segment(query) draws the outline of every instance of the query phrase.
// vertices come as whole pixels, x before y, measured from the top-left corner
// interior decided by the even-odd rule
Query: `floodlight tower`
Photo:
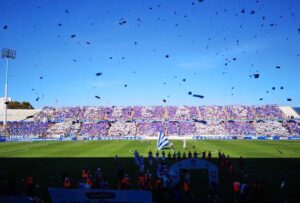
[[[7,114],[8,96],[8,77],[9,59],[15,59],[16,57],[16,51],[11,49],[3,48],[1,53],[1,57],[4,58],[6,58],[6,65],[5,82],[5,87],[4,98],[5,102],[4,109],[4,118],[3,122],[5,128],[6,127],[7,121]]]

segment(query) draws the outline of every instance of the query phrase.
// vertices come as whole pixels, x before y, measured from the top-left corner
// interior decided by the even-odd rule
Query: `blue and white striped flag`
[[[166,147],[167,145],[168,147],[169,141],[168,139],[163,132],[159,132],[158,138],[157,145],[158,150],[160,150]]]

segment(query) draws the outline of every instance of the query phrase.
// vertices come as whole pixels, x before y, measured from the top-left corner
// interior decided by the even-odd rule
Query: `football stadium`
[[[13,120],[22,119],[18,121],[9,121],[6,128],[2,127],[2,140],[0,153],[2,165],[2,192],[7,193],[19,191],[26,191],[26,178],[34,176],[34,187],[30,192],[40,195],[42,199],[50,201],[48,188],[91,188],[151,191],[153,201],[174,201],[174,192],[181,189],[180,185],[185,184],[186,175],[189,179],[189,193],[183,190],[182,201],[211,201],[217,197],[221,201],[230,201],[236,198],[231,186],[236,181],[246,184],[249,189],[243,198],[248,201],[275,201],[286,197],[290,201],[298,200],[297,190],[300,149],[300,132],[299,117],[296,111],[290,107],[280,107],[275,105],[255,106],[234,106],[160,106],[68,107],[56,108],[46,107],[39,111],[35,110],[34,115],[30,116],[26,110],[10,110],[8,118]],[[216,167],[219,175],[216,188],[212,188],[209,178],[209,167],[200,164],[192,166],[185,163],[180,168],[180,181],[173,186],[171,168],[184,161],[198,160],[212,163]],[[81,176],[85,169],[92,182],[86,182],[89,178]],[[255,191],[252,184],[259,185],[261,191]],[[129,179],[128,185],[124,185],[124,176]],[[164,136],[168,141],[159,145]],[[162,181],[162,191],[158,186],[158,181]],[[66,186],[66,179],[70,185]],[[27,121],[28,116],[31,121]],[[168,176],[164,177],[165,172]]]
[[[300,178],[300,124],[299,65],[300,24],[299,2],[295,0],[279,1],[256,0],[243,2],[238,0],[220,1],[215,0],[175,1],[93,1],[4,1],[0,1],[0,46],[1,50],[0,71],[0,85],[4,92],[0,99],[0,203],[76,203],[85,203],[216,202],[262,203],[267,202],[300,202],[299,188]]]

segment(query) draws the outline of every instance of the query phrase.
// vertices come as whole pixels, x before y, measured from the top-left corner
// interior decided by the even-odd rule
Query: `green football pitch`
[[[48,157],[46,158],[55,157],[113,157],[117,155],[121,157],[133,157],[133,151],[138,150],[142,155],[146,156],[150,150],[156,152],[156,141],[132,141],[116,140],[114,141],[69,141],[57,142],[53,141],[45,142],[9,142],[0,144],[0,157]],[[255,140],[251,141],[241,140],[205,140],[197,141],[189,140],[187,143],[187,147],[186,151],[190,150],[199,152],[211,150],[213,156],[217,156],[218,151],[220,150],[224,153],[236,158],[242,156],[246,158],[300,158],[300,141],[263,141]],[[183,141],[173,141],[175,150],[183,151]]]
[[[81,169],[88,168],[93,175],[95,171],[99,166],[109,181],[111,188],[117,188],[117,166],[114,158],[117,154],[120,162],[131,179],[131,188],[136,190],[136,180],[138,172],[137,166],[134,164],[133,155],[135,149],[146,158],[149,151],[156,152],[156,141],[133,141],[116,140],[112,141],[60,141],[38,142],[14,142],[0,143],[0,193],[7,194],[11,192],[11,182],[16,182],[16,193],[24,193],[25,189],[24,178],[30,174],[33,174],[36,183],[35,194],[49,202],[50,198],[46,188],[51,187],[62,187],[62,181],[61,177],[64,172],[72,178],[72,186],[76,188],[80,179]],[[210,150],[214,158],[212,162],[218,165],[217,154],[219,150],[232,158],[232,162],[236,165],[238,178],[241,182],[246,181],[250,183],[254,180],[264,181],[269,189],[268,198],[275,200],[280,196],[279,188],[281,177],[285,178],[287,182],[287,197],[292,200],[299,197],[298,193],[300,178],[299,174],[300,166],[300,141],[265,141],[254,140],[250,141],[246,140],[187,140],[187,149],[183,149],[183,141],[173,141],[175,151],[186,152],[190,151],[199,153]],[[192,179],[191,183],[193,192],[197,198],[206,197],[208,192],[208,179],[206,171],[193,171],[191,174]],[[233,197],[232,188],[232,179],[224,172],[220,171],[220,195],[225,199],[229,199]],[[240,173],[238,159],[241,155],[244,158],[245,166],[244,170]],[[154,174],[156,166],[150,167],[146,159],[146,168]],[[168,165],[174,164],[175,160],[167,161]],[[167,148],[166,153],[171,150]]]

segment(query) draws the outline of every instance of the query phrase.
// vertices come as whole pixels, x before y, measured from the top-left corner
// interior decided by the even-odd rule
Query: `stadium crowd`
[[[189,120],[193,119],[208,120],[257,120],[284,119],[285,117],[281,110],[276,105],[254,106],[230,105],[232,106],[131,106],[123,107],[119,106],[105,107],[60,107],[62,108],[45,107],[39,114],[35,116],[35,121],[42,122],[46,120],[55,122],[64,121],[74,121],[78,120],[85,121],[91,121],[95,122],[103,120],[163,120],[167,119],[172,120]]]
[[[245,136],[249,135],[256,136],[293,136],[300,135],[300,122],[296,120],[289,120],[278,107],[274,105],[256,106],[242,106],[234,105],[232,106],[181,106],[177,107],[173,106],[153,106],[143,107],[139,106],[127,107],[71,107],[55,108],[45,107],[39,114],[35,115],[33,122],[19,121],[21,122],[10,122],[6,132],[10,135],[29,135],[46,138],[50,138],[54,136],[72,137],[76,136],[97,137],[140,136],[153,136],[162,131],[169,136],[218,135]]]

